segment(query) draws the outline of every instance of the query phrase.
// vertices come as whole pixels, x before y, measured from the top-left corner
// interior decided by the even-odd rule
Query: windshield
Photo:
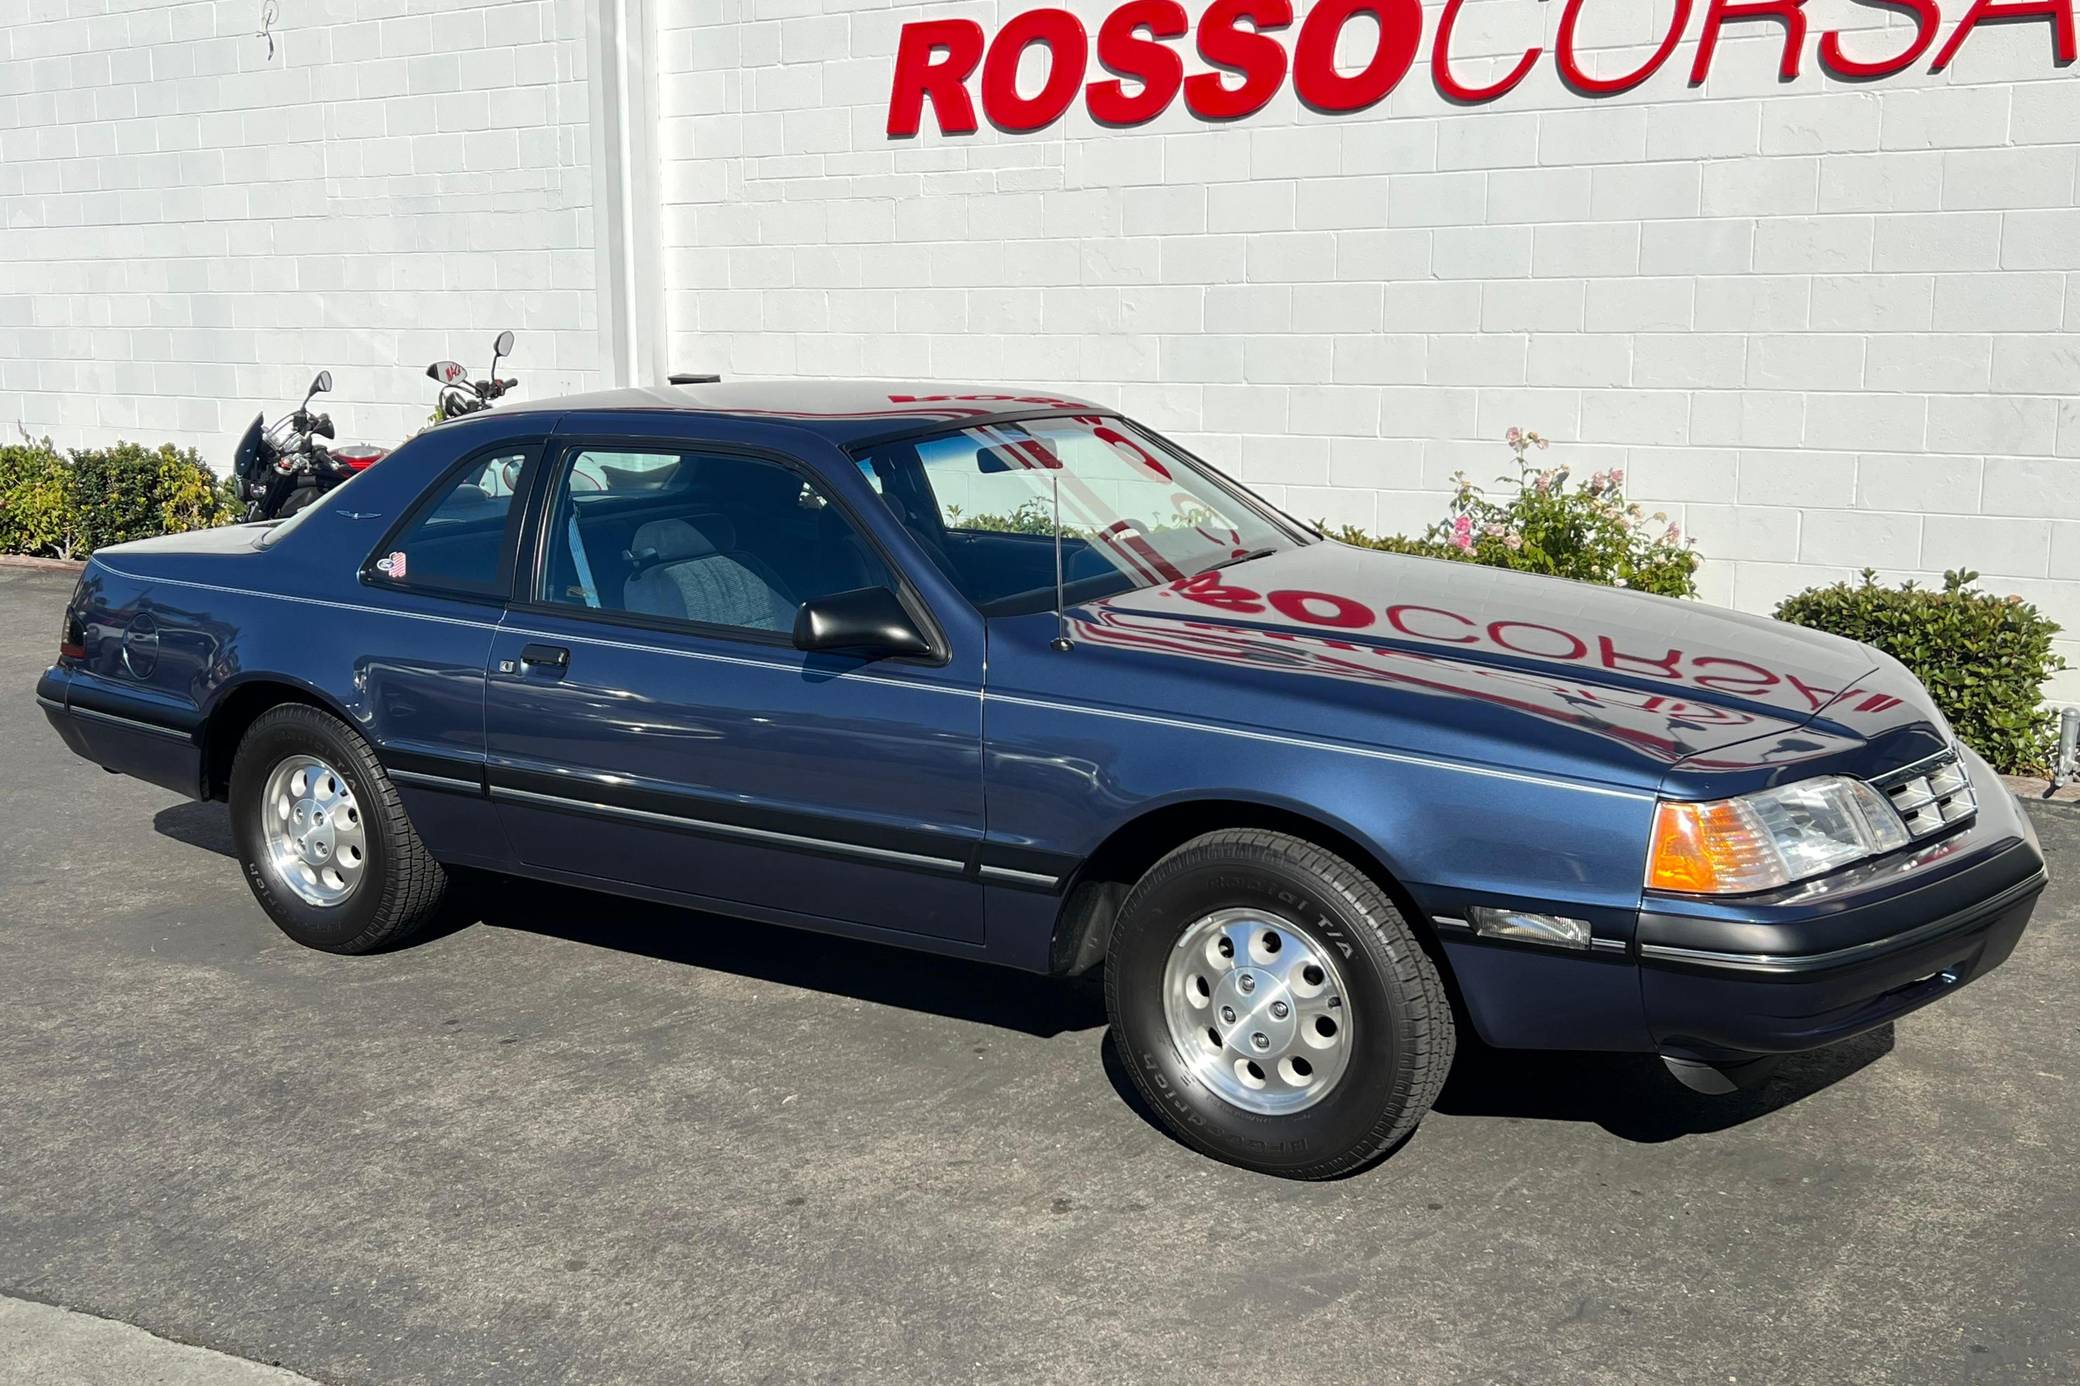
[[[1182,579],[1229,561],[1308,543],[1302,532],[1148,431],[1116,417],[1086,416],[972,427],[958,432],[879,446],[861,455],[860,465],[883,500],[953,582],[986,615],[1006,615],[1052,607],[1055,579],[1053,535],[1058,487],[1064,581],[1070,600],[1083,600]]]

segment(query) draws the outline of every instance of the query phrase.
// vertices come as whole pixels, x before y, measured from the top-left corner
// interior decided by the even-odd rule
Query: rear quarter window
[[[515,499],[530,453],[527,449],[503,450],[471,460],[422,499],[411,515],[367,565],[364,575],[376,585],[476,597],[502,597],[509,587],[509,540],[517,515]]]

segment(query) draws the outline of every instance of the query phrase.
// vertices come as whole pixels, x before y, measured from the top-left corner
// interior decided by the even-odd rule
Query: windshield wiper
[[[1270,547],[1265,547],[1239,554],[1212,564],[1204,571],[1213,571],[1276,554],[1280,550]]]

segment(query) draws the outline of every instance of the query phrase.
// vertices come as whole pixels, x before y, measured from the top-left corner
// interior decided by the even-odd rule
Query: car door
[[[353,708],[426,844],[443,860],[497,868],[509,864],[504,840],[483,788],[484,667],[511,588],[523,513],[513,497],[542,449],[542,439],[525,437],[475,449],[440,473],[365,556],[356,601],[334,605],[300,635],[324,651],[322,686],[353,690]]]
[[[571,437],[553,446],[536,491],[532,566],[494,643],[487,679],[486,739],[492,795],[514,851],[529,866],[571,878],[625,884],[754,914],[776,912],[979,945],[984,929],[972,861],[981,837],[979,649],[940,645],[931,658],[873,659],[796,650],[790,632],[801,601],[859,587],[890,586],[929,626],[931,617],[873,535],[808,466],[789,456],[665,438],[614,440]]]

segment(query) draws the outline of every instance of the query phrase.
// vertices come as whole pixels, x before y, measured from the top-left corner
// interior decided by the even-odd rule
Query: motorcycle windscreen
[[[234,455],[233,475],[241,485],[249,483],[258,473],[264,462],[264,446],[263,439],[264,417],[257,414],[238,442]]]

